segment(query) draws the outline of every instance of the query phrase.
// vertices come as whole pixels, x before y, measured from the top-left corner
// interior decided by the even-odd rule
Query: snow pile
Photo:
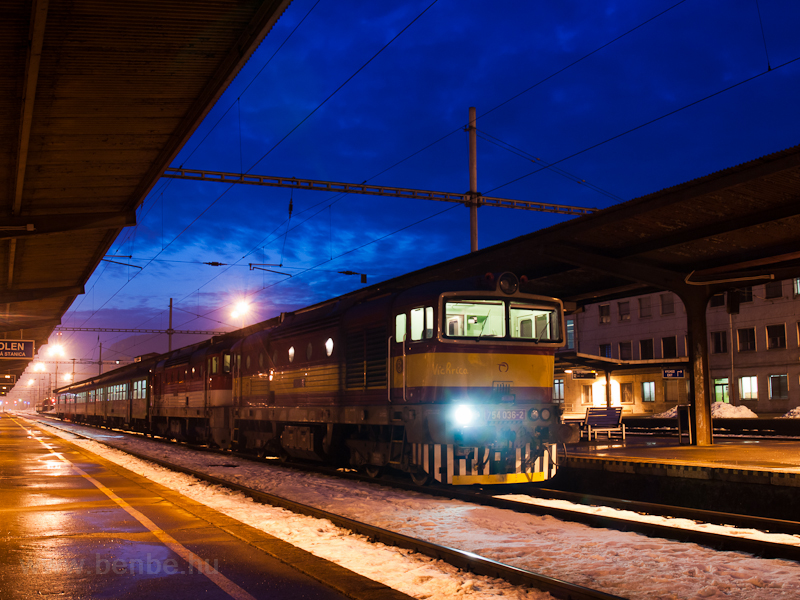
[[[714,402],[711,407],[712,417],[715,418],[757,418],[758,415],[745,406],[734,406],[730,404],[721,402]]]
[[[794,408],[781,417],[782,418],[786,418],[799,419],[800,417],[800,406]]]
[[[714,402],[711,407],[712,418],[757,418],[758,415],[745,406],[734,406],[730,404],[722,402]],[[654,418],[677,418],[677,406],[662,413],[654,415]],[[785,415],[788,418],[800,418],[800,407]]]

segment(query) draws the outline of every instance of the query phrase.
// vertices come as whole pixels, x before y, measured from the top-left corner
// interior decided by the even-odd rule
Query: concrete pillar
[[[692,290],[681,295],[687,314],[688,338],[688,348],[690,372],[690,381],[689,392],[691,407],[691,418],[694,424],[695,436],[695,444],[699,446],[712,444],[711,398],[713,398],[708,359],[708,339],[706,313],[709,296],[703,288],[696,291]]]

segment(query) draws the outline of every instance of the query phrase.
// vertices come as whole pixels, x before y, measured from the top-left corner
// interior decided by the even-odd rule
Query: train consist
[[[419,484],[434,480],[455,485],[543,481],[555,475],[554,449],[562,430],[559,408],[552,401],[554,353],[563,343],[563,307],[557,299],[522,293],[516,275],[507,273],[460,281],[441,281],[404,289],[369,288],[162,355],[149,355],[114,371],[59,389],[52,413],[63,419],[129,429],[178,439],[211,443],[221,447],[357,467],[376,477],[385,467],[406,471]]]

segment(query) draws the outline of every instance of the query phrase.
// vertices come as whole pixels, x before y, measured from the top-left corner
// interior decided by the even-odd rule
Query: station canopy
[[[290,0],[230,0],[112,1],[84,0],[0,0],[0,155],[0,339],[34,339],[37,350],[48,338],[123,228],[135,224],[135,210],[288,5]],[[2,372],[21,373],[29,361],[3,359],[0,363]]]

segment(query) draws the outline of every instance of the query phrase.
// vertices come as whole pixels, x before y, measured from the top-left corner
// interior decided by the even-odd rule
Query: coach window
[[[259,369],[262,370],[264,369],[264,354],[263,352],[259,352]]]
[[[293,346],[289,348],[288,352],[289,362],[292,363],[294,359],[295,354],[295,350]]]
[[[224,353],[223,356],[223,372],[226,373],[230,373],[231,369],[231,357],[230,353]]]
[[[334,348],[334,341],[330,338],[329,337],[325,344],[326,354],[329,358],[331,356]]]
[[[245,367],[248,371],[250,369],[251,365],[251,359],[250,355],[247,355],[245,361]]]
[[[217,374],[219,370],[219,357],[215,356],[211,358],[211,373],[213,374]]]
[[[313,353],[313,345],[310,341],[307,346],[306,353],[307,360],[311,360]]]
[[[395,342],[403,342],[406,338],[406,314],[402,313],[397,315],[395,321]]]
[[[272,360],[273,366],[277,366],[279,355],[277,348],[275,351],[274,349]]]

